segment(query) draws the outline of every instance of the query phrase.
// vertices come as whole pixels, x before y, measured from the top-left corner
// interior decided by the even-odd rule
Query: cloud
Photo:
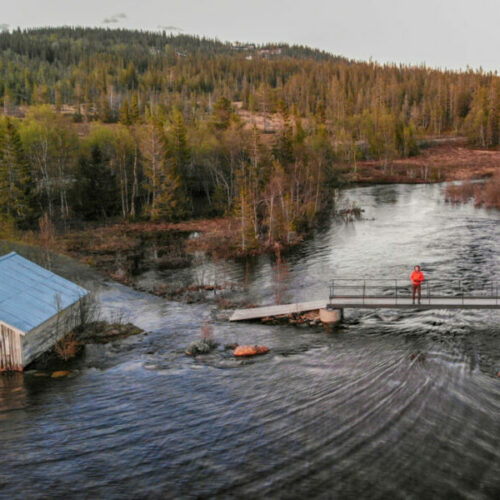
[[[108,17],[104,18],[102,22],[104,24],[114,24],[118,23],[122,20],[126,19],[127,18],[127,14],[122,12],[123,13],[118,13]]]
[[[165,25],[167,26],[159,25],[158,24],[158,29],[160,29],[164,31],[175,31],[180,32],[184,31],[182,28],[171,25]]]
[[[5,23],[0,23],[0,32],[5,32],[9,31],[10,25]]]

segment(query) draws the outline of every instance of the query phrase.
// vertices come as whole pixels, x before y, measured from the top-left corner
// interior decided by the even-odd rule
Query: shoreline
[[[447,182],[489,178],[500,170],[500,150],[494,150],[473,148],[468,145],[466,139],[454,137],[442,140],[435,144],[422,148],[420,154],[407,158],[385,160],[371,160],[361,161],[344,172],[348,180],[353,183],[365,185],[380,184],[414,184]]]
[[[275,254],[277,258],[299,245],[316,228],[321,226],[324,217],[319,213],[315,224],[300,233],[293,233],[289,242],[276,242],[260,241],[253,247],[243,251],[238,247],[240,224],[237,217],[223,217],[192,219],[178,222],[125,221],[118,218],[107,224],[90,223],[80,228],[57,234],[51,242],[44,242],[38,233],[29,232],[20,234],[19,240],[68,256],[99,270],[112,279],[123,284],[135,287],[134,277],[151,268],[163,270],[192,267],[196,254],[201,252],[217,260],[234,260],[266,254]],[[500,151],[489,151],[466,148],[463,142],[455,138],[428,147],[415,157],[395,160],[388,166],[379,161],[358,162],[356,179],[352,179],[352,173],[342,172],[347,181],[340,190],[352,187],[391,184],[432,184],[442,182],[492,178],[500,169]],[[193,291],[193,283],[175,290],[150,290],[153,294],[176,299]],[[428,174],[439,169],[440,175],[431,179]],[[153,257],[148,250],[152,243],[157,249]],[[427,179],[413,173],[427,174]],[[341,210],[334,215],[345,217]],[[348,220],[355,219],[351,213]]]

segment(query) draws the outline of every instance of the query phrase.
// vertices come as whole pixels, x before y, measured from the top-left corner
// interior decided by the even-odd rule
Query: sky
[[[21,27],[74,25],[87,26],[118,27],[151,30],[165,29],[177,33],[195,34],[219,39],[223,41],[280,42],[303,44],[353,59],[410,64],[424,64],[428,66],[453,69],[478,68],[495,71],[500,69],[500,0],[219,0],[0,0],[0,30]]]

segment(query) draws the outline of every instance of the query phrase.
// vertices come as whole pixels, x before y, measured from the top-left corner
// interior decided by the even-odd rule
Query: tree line
[[[480,71],[442,71],[425,68],[356,62],[304,47],[280,45],[258,47],[231,44],[191,36],[121,30],[74,28],[43,28],[0,33],[0,97],[4,116],[0,122],[0,217],[22,229],[35,227],[42,214],[63,225],[86,220],[105,220],[113,217],[176,220],[199,215],[236,214],[241,222],[241,246],[248,249],[262,241],[290,240],[331,202],[332,188],[339,182],[339,168],[369,158],[387,161],[417,154],[419,136],[465,133],[478,146],[493,147],[499,144],[499,87],[497,75]],[[247,126],[235,111],[236,102],[241,109],[266,117],[279,116],[280,127],[274,131]]]
[[[31,106],[22,120],[4,116],[0,121],[0,217],[3,223],[14,225],[21,229],[35,228],[42,215],[64,228],[85,221],[104,221],[119,217],[125,219],[178,221],[193,216],[237,215],[241,223],[241,249],[247,250],[277,241],[289,242],[300,231],[311,224],[317,214],[331,203],[332,190],[338,181],[338,174],[333,161],[334,154],[324,126],[320,124],[306,133],[298,124],[294,128],[284,105],[282,110],[284,127],[271,142],[265,142],[256,128],[248,129],[238,118],[227,99],[219,98],[208,121],[202,123],[187,125],[182,114],[176,107],[168,114],[149,114],[139,121],[128,125],[122,123],[106,124],[96,121],[89,124],[82,134],[82,124],[76,124],[47,105]]]
[[[214,103],[222,96],[252,111],[276,112],[282,100],[294,116],[305,118],[324,116],[331,136],[344,145],[347,141],[365,141],[370,147],[364,152],[372,157],[411,154],[412,148],[405,145],[405,138],[415,133],[438,135],[445,133],[465,133],[478,144],[492,146],[498,143],[498,78],[495,74],[469,70],[464,72],[434,70],[429,68],[356,62],[304,47],[280,45],[253,48],[185,35],[91,28],[43,28],[0,33],[0,97],[6,110],[11,106],[22,105],[53,104],[58,109],[66,105],[74,108],[74,120],[100,120],[104,122],[135,121],[158,107],[168,111],[177,106],[189,122],[203,119],[212,111]],[[280,49],[275,56],[272,49]]]

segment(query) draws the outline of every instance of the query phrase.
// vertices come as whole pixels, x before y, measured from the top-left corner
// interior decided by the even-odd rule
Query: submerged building
[[[44,352],[48,350],[80,323],[82,299],[90,293],[76,284],[57,275],[13,252],[0,257],[0,371],[21,371]]]

